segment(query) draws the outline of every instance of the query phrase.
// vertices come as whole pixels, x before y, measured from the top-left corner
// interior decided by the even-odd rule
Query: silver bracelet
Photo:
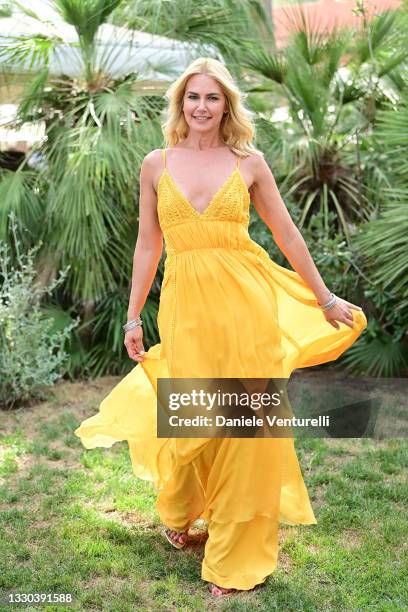
[[[332,292],[330,293],[331,297],[330,299],[327,303],[322,305],[318,303],[320,307],[320,308],[324,310],[333,308],[337,300],[337,296],[333,293]]]
[[[123,329],[125,333],[130,330],[133,329],[138,326],[142,326],[142,320],[140,316],[137,317],[137,318],[127,322],[127,323],[122,326]]]

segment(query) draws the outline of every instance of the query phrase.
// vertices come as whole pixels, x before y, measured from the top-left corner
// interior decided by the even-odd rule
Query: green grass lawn
[[[163,538],[155,508],[155,495],[151,484],[137,479],[133,474],[126,442],[117,444],[110,449],[85,450],[73,432],[82,420],[96,411],[100,401],[119,379],[107,377],[91,383],[61,383],[56,386],[51,400],[34,406],[1,413],[2,431],[0,442],[0,538],[1,542],[0,585],[2,592],[70,593],[74,595],[74,604],[17,606],[29,610],[106,610],[119,611],[150,610],[266,610],[311,611],[324,609],[344,611],[361,610],[391,611],[408,610],[407,527],[407,501],[406,470],[408,462],[408,441],[404,439],[377,441],[370,439],[296,439],[296,447],[318,524],[313,526],[281,526],[279,565],[264,586],[247,593],[219,600],[212,597],[200,576],[203,545],[198,542],[185,551],[174,550]],[[3,601],[0,610],[11,609]]]

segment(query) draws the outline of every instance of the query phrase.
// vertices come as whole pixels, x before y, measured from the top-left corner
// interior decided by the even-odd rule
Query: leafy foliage
[[[351,245],[354,225],[369,220],[373,212],[372,191],[366,188],[366,175],[371,181],[374,175],[378,182],[382,178],[379,162],[367,145],[375,118],[375,109],[383,106],[390,97],[400,98],[406,86],[406,76],[390,85],[390,78],[402,67],[407,54],[405,48],[395,49],[400,37],[396,34],[404,25],[397,11],[385,13],[366,23],[360,32],[336,30],[330,33],[321,33],[315,25],[308,22],[303,11],[301,7],[293,18],[293,33],[290,43],[280,51],[273,52],[259,45],[249,48],[243,57],[243,64],[257,76],[248,87],[248,92],[263,93],[271,98],[270,111],[264,111],[258,123],[260,145],[264,145],[273,163],[286,178],[282,187],[287,197],[293,197],[302,210],[299,220],[299,227],[311,222],[316,213],[322,213],[326,236],[332,236],[339,231]],[[282,111],[282,96],[285,103],[286,116],[282,115],[278,129],[273,115],[274,101],[278,101]],[[335,212],[334,223],[329,222],[331,212]],[[363,51],[369,44],[370,51],[368,55]],[[385,61],[392,56],[393,61]]]
[[[35,398],[44,397],[44,388],[52,386],[63,375],[67,354],[64,350],[65,341],[69,338],[71,330],[79,323],[72,321],[61,330],[54,331],[54,319],[46,314],[41,307],[41,300],[45,294],[50,294],[57,286],[63,282],[66,275],[66,270],[47,287],[38,287],[36,280],[37,273],[34,264],[35,255],[37,248],[33,248],[25,254],[21,250],[21,242],[14,232],[14,244],[17,256],[17,266],[10,266],[9,246],[0,241],[0,272],[1,276],[0,299],[0,368],[2,375],[0,386],[0,404],[10,408],[19,403]],[[13,231],[17,229],[14,222]]]
[[[71,377],[123,373],[132,367],[124,348],[121,327],[125,319],[134,245],[138,226],[138,172],[145,153],[163,145],[159,120],[166,83],[147,83],[135,72],[116,74],[113,68],[119,46],[100,54],[100,33],[105,25],[119,24],[154,34],[168,35],[207,55],[221,53],[257,114],[257,143],[266,155],[294,221],[299,226],[326,284],[340,295],[363,306],[369,315],[369,330],[346,354],[354,368],[377,374],[403,372],[406,366],[404,326],[407,301],[407,265],[404,257],[406,229],[406,110],[403,105],[406,98],[407,18],[403,12],[389,11],[368,21],[364,6],[356,6],[363,22],[360,31],[323,34],[306,21],[301,9],[293,24],[293,38],[285,49],[275,52],[262,1],[207,0],[199,5],[189,0],[148,2],[141,0],[56,0],[55,6],[64,20],[75,28],[79,41],[74,45],[79,72],[75,76],[51,74],[50,61],[61,40],[52,34],[13,38],[0,52],[4,69],[11,68],[26,79],[16,126],[35,121],[45,126],[45,138],[16,171],[0,171],[0,238],[13,250],[9,213],[14,213],[20,228],[30,228],[20,237],[25,251],[41,241],[35,258],[41,287],[56,278],[58,268],[68,269],[64,284],[47,306],[56,326],[62,329],[71,310],[81,316],[81,326],[72,333],[67,344],[70,356],[65,373]],[[162,269],[161,265],[142,314],[146,347],[158,341],[156,322]],[[277,262],[286,264],[269,231],[251,209],[251,232]],[[174,74],[174,67],[163,61],[163,73]],[[33,9],[26,9],[31,19],[38,19]],[[387,347],[377,356],[379,346]]]

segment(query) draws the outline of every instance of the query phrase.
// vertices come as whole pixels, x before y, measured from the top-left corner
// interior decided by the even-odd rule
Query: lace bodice
[[[210,220],[234,221],[249,226],[249,210],[250,198],[248,190],[239,168],[239,157],[236,167],[212,198],[206,209],[202,212],[197,211],[187,199],[178,187],[166,167],[166,151],[163,149],[164,168],[158,184],[158,202],[157,206],[159,222],[163,232],[167,229],[177,224],[195,221],[200,223]]]

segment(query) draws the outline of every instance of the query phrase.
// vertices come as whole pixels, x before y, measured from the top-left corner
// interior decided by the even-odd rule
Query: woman
[[[140,178],[140,219],[125,336],[129,357],[139,364],[102,401],[99,413],[89,418],[75,431],[86,448],[109,446],[120,440],[128,440],[134,474],[153,481],[158,491],[157,507],[168,541],[178,549],[187,544],[189,526],[199,517],[208,521],[208,533],[201,575],[216,596],[253,588],[271,574],[277,563],[278,523],[316,524],[291,438],[157,438],[157,378],[288,378],[293,370],[337,359],[359,336],[368,323],[360,307],[332,294],[324,283],[279,194],[274,178],[261,153],[252,146],[254,132],[249,111],[244,107],[241,94],[226,67],[215,59],[201,58],[193,62],[166,92],[169,102],[164,130],[167,149],[150,151],[142,163]],[[163,235],[167,253],[158,317],[160,343],[144,351],[140,314],[154,278],[163,247]],[[278,266],[248,234],[250,200],[295,271]]]

